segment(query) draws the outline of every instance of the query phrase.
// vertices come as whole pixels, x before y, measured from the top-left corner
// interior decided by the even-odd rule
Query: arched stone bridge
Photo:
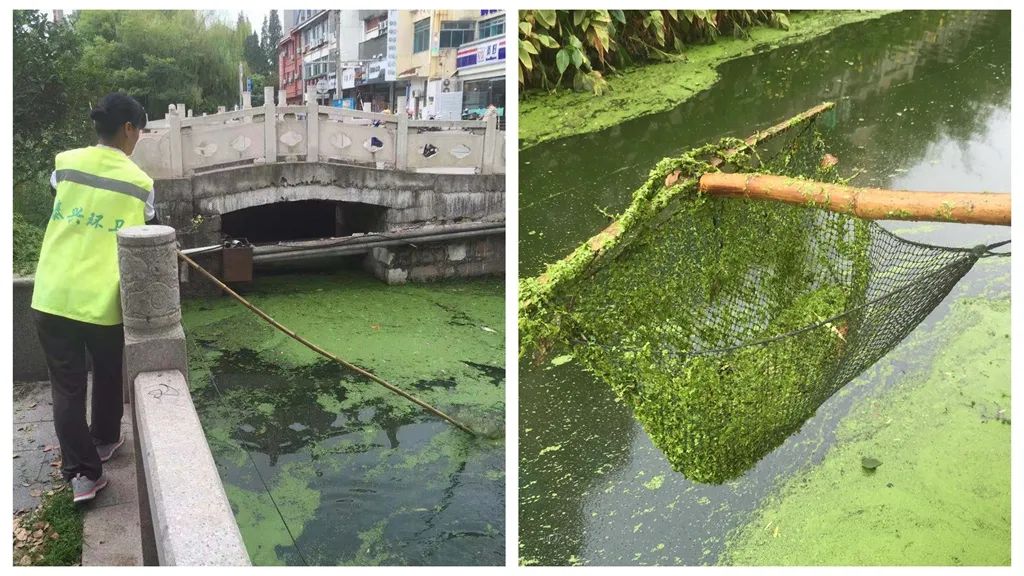
[[[304,241],[303,254],[340,244],[335,239],[351,240],[346,254],[366,253],[365,266],[388,283],[502,272],[504,265],[504,132],[497,129],[495,116],[481,121],[411,121],[403,115],[376,114],[316,105],[276,106],[268,87],[264,106],[197,117],[179,114],[172,105],[165,120],[152,122],[140,139],[133,158],[155,181],[157,208],[163,222],[176,228],[183,248],[217,245],[226,237],[244,237],[257,244],[257,260],[293,257],[296,241]],[[394,237],[408,238],[407,242],[385,242]]]

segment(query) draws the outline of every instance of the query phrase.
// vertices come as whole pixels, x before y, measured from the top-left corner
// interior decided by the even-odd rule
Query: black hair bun
[[[146,124],[145,110],[134,98],[122,93],[114,92],[103,97],[90,112],[90,116],[94,123],[96,131],[101,138],[112,138],[129,122],[137,129],[143,129]]]

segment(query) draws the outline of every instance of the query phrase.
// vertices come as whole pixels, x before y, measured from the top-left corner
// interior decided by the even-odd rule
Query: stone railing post
[[[408,116],[404,111],[400,111],[398,115],[398,119],[396,139],[396,170],[406,170],[408,166]]]
[[[319,162],[319,105],[311,93],[307,93],[306,136],[307,142],[306,151],[307,149],[306,162]]]
[[[251,92],[245,91],[242,95],[242,108],[243,110],[252,108],[251,99]],[[243,122],[248,123],[252,122],[252,116],[246,116],[243,120]]]
[[[174,105],[168,105],[167,121],[168,123],[168,136],[170,140],[170,171],[173,177],[180,178],[184,176],[184,170],[182,149],[181,120],[179,113],[180,109],[176,109]]]
[[[286,91],[280,88],[277,93],[277,103],[279,106],[283,106],[287,105],[287,98]]]
[[[167,226],[139,226],[118,231],[118,252],[121,298],[125,338],[124,357],[125,366],[124,399],[129,402],[129,392],[139,372],[178,370],[187,377],[188,371],[184,333],[180,322],[181,318],[178,270],[174,229]]]
[[[135,434],[139,496],[139,525],[142,529],[144,558],[149,554],[147,561],[163,565],[250,565],[250,560],[221,481],[189,391],[186,345],[181,320],[178,267],[174,229],[166,226],[139,226],[118,231],[118,254],[125,339],[126,397],[130,395]]]
[[[500,136],[497,126],[497,113],[492,110],[485,115],[486,123],[481,171],[482,174],[491,174],[495,173],[494,165],[495,159],[494,157],[497,146],[497,140]]]
[[[264,162],[269,163],[273,163],[277,161],[277,119],[276,108],[274,100],[274,89],[272,86],[264,87]]]

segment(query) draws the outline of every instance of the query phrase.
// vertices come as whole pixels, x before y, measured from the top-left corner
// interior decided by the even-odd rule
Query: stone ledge
[[[247,566],[251,563],[198,418],[184,376],[177,370],[140,373],[134,382],[134,396],[140,449],[159,565],[193,565]]]
[[[102,466],[109,482],[108,487],[99,492],[95,500],[87,505],[84,521],[82,559],[82,566],[143,566],[143,557],[136,472],[131,406],[126,404],[124,418],[121,425],[124,442],[112,459]]]

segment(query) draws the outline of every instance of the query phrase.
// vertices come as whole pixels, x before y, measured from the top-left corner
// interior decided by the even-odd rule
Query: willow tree
[[[237,63],[240,57],[237,31],[215,19],[210,19],[195,11],[82,11],[74,27],[85,43],[80,71],[96,89],[97,95],[113,90],[123,91],[137,98],[146,108],[152,118],[162,118],[169,104],[180,102],[197,112],[212,112],[220,105],[229,105],[237,100]]]

